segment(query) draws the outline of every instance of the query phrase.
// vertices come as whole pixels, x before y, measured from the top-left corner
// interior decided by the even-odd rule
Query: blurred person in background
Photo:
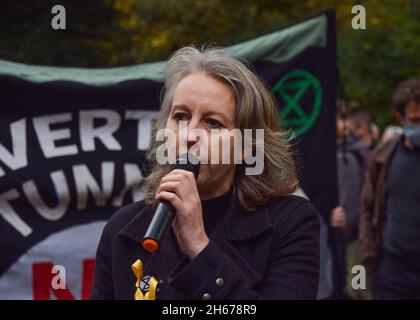
[[[337,166],[339,193],[339,206],[334,209],[331,214],[331,226],[335,228],[341,228],[345,245],[344,246],[342,256],[345,261],[347,277],[347,294],[352,298],[368,298],[369,296],[359,296],[356,291],[351,290],[350,284],[351,270],[353,266],[360,263],[360,257],[358,247],[358,231],[361,208],[359,199],[364,181],[367,172],[372,151],[376,143],[376,140],[372,131],[372,120],[369,112],[359,107],[340,111],[337,120]]]
[[[361,162],[363,173],[365,175],[367,174],[371,157],[377,144],[377,126],[373,123],[371,114],[366,110],[361,107],[355,107],[347,110],[344,116],[345,118],[345,126],[348,148],[352,151],[356,151],[356,154]]]
[[[373,280],[376,299],[420,299],[420,150],[420,81],[416,79],[410,79],[400,84],[393,95],[393,103],[396,109],[396,114],[403,128],[403,133],[387,141],[378,147],[373,156],[367,179],[362,192],[362,210],[360,232],[360,240],[363,263]]]

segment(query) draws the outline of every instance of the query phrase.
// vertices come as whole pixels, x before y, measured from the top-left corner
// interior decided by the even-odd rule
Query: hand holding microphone
[[[172,224],[180,249],[187,256],[192,259],[205,248],[209,240],[205,231],[203,220],[201,202],[197,188],[196,177],[198,174],[199,163],[197,159],[191,160],[191,154],[188,154],[189,160],[187,164],[181,164],[187,155],[183,155],[178,159],[171,172],[162,178],[159,188],[155,197],[161,201],[156,210],[155,215],[145,235],[143,244],[148,252],[153,252],[158,249],[152,246],[148,250],[145,245],[148,239],[153,239],[154,230],[163,229],[155,223],[162,219],[157,218],[162,215],[163,210],[162,206],[168,206],[174,212],[175,219],[166,219],[168,225]],[[159,241],[164,237],[165,229],[159,239],[154,239]],[[166,212],[167,217],[171,215]]]

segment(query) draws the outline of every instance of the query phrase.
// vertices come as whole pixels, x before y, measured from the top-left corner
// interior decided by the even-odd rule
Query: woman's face
[[[197,184],[198,190],[202,199],[214,197],[227,191],[233,180],[235,166],[232,160],[229,164],[221,164],[221,156],[216,164],[210,163],[212,152],[216,155],[217,148],[220,156],[222,149],[222,143],[226,143],[226,139],[230,139],[229,147],[231,156],[233,152],[233,140],[225,134],[210,133],[212,129],[225,129],[230,130],[235,129],[234,117],[235,107],[235,97],[229,86],[222,82],[205,74],[196,72],[184,77],[175,88],[170,114],[166,124],[166,129],[174,130],[176,137],[176,153],[179,157],[179,148],[182,144],[188,151],[197,150],[196,154],[202,163],[205,156],[210,164],[201,164]],[[208,152],[206,156],[200,150]],[[200,136],[196,136],[199,130]]]

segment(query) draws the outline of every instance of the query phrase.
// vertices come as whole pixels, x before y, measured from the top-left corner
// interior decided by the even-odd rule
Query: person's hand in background
[[[341,228],[345,227],[346,225],[346,213],[344,209],[341,206],[337,206],[339,207],[334,208],[331,214],[330,219],[330,224],[332,227]]]

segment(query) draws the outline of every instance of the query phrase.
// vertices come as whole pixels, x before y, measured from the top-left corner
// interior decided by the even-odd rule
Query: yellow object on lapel
[[[134,273],[137,279],[135,284],[136,290],[134,296],[134,300],[156,300],[156,291],[158,282],[155,277],[146,275],[145,277],[143,274],[143,263],[139,258],[131,266]]]

